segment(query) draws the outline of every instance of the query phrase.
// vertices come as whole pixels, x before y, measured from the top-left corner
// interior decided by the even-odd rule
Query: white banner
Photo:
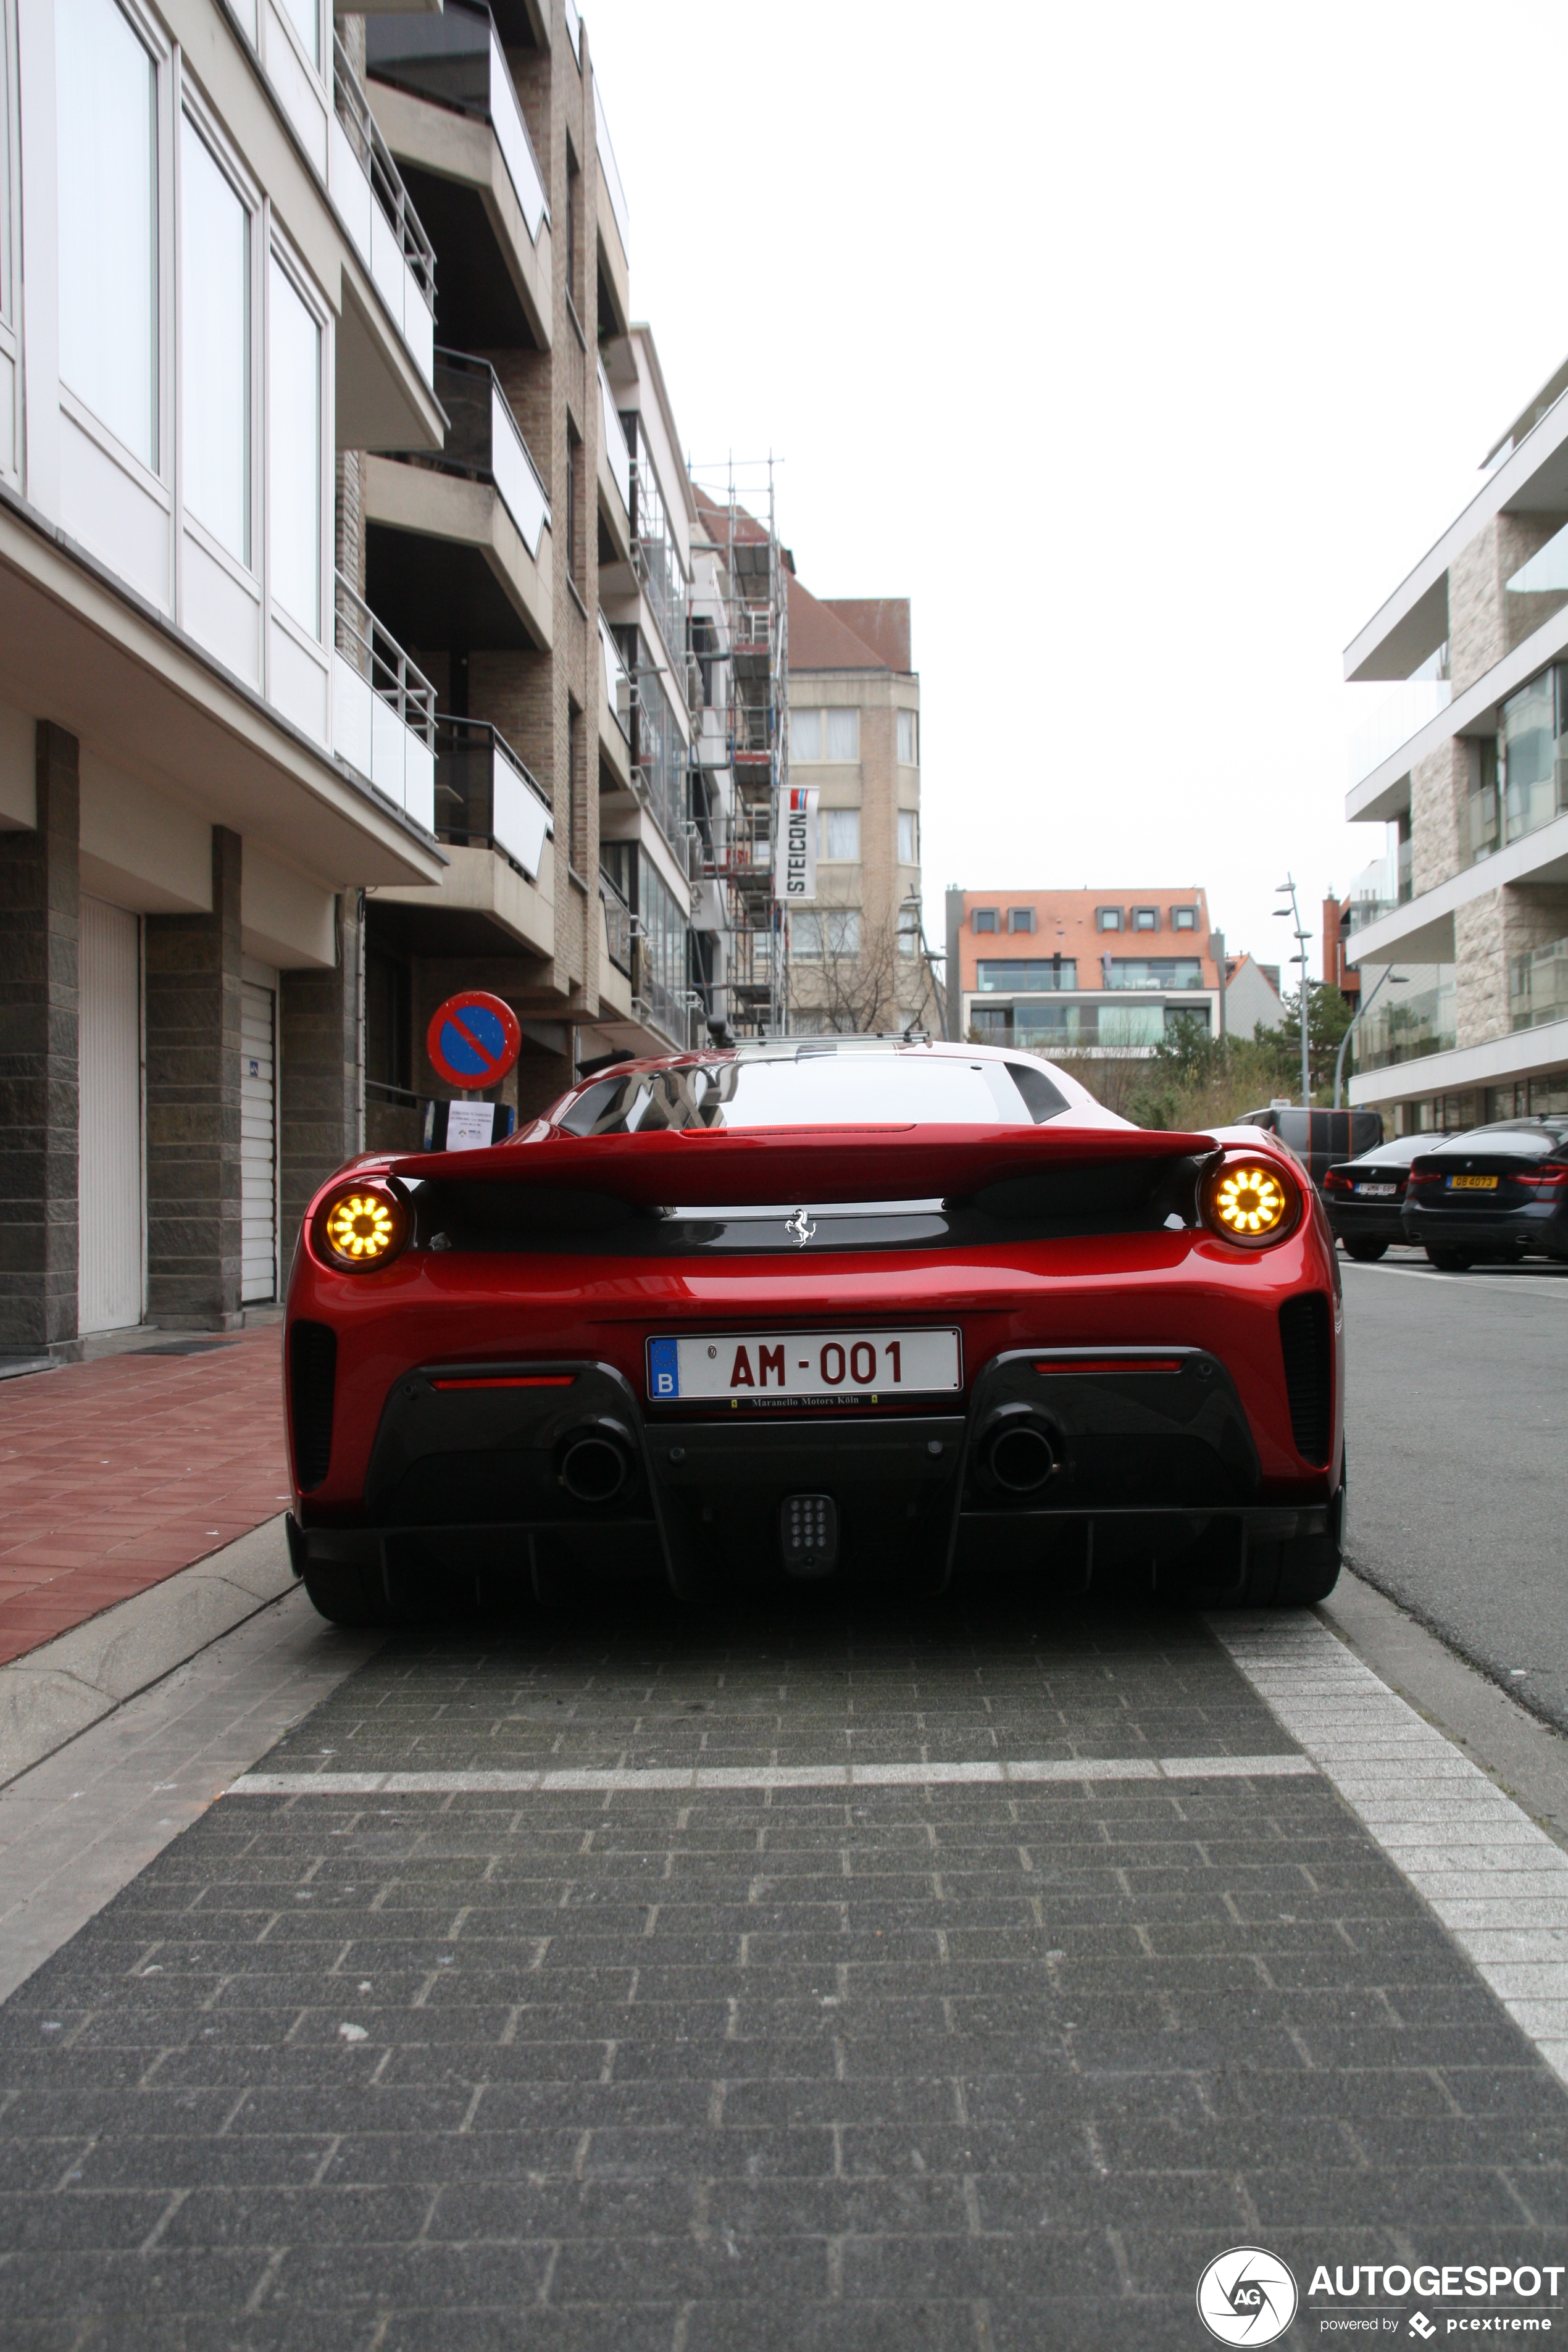
[[[775,891],[787,904],[799,905],[816,901],[818,835],[818,791],[815,788],[788,787],[782,816],[784,837],[775,857]]]

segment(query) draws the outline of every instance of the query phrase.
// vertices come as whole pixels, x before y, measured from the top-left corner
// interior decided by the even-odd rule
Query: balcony
[[[1510,1030],[1520,1031],[1568,1018],[1568,939],[1561,939],[1510,960]]]
[[[628,267],[629,237],[629,212],[608,128],[596,66],[593,76],[599,182],[596,207],[598,256],[601,279],[607,293],[614,331],[624,334],[629,331],[630,318]]]
[[[435,253],[339,37],[334,31],[334,112],[329,127],[328,181],[330,194],[363,265],[403,337],[426,386],[433,383],[435,285]],[[340,423],[350,409],[349,446],[384,446],[385,434],[365,433],[353,423],[356,404],[340,382],[338,402]]]
[[[1400,960],[1406,983],[1395,992],[1392,982],[1368,1012],[1353,1036],[1352,1049],[1355,1071],[1363,1073],[1396,1066],[1455,1049],[1456,1042],[1454,969],[1453,964],[1414,965]]]
[[[435,358],[434,386],[451,423],[445,447],[438,454],[371,458],[366,479],[367,565],[374,601],[405,636],[419,645],[467,644],[547,650],[553,627],[552,513],[548,495],[494,370],[487,361],[440,349]]]
[[[443,256],[443,318],[448,331],[486,343],[531,342],[542,351],[552,341],[551,216],[544,181],[489,11],[474,0],[451,0],[439,16],[374,15],[366,18],[367,70],[374,82],[375,111],[391,151],[415,178],[422,213]]]
[[[336,577],[332,708],[332,751],[428,832],[435,831],[435,696],[433,688],[341,572]]]
[[[1404,680],[1379,699],[1375,709],[1352,737],[1349,747],[1349,784],[1352,790],[1450,705],[1453,690],[1448,675],[1448,649],[1446,643],[1413,677]]]
[[[605,950],[609,960],[617,971],[629,979],[633,971],[633,943],[632,919],[627,905],[603,869],[599,879],[605,925]]]
[[[599,740],[602,761],[616,787],[626,791],[632,788],[631,751],[632,707],[632,681],[611,630],[602,613],[598,618],[602,678],[599,706]]]
[[[686,1051],[690,1045],[693,1007],[686,993],[676,993],[654,971],[650,953],[642,936],[634,937],[632,979],[634,1009],[637,1018],[657,1031],[678,1050]]]
[[[455,846],[492,850],[506,857],[530,882],[537,881],[553,826],[550,800],[506,740],[491,724],[442,715],[436,722],[435,799],[437,838]]]
[[[632,458],[608,379],[601,362],[598,372],[601,429],[597,470],[598,510],[620,563],[631,564]]]
[[[1353,878],[1348,893],[1347,932],[1353,935],[1378,921],[1399,906],[1412,900],[1412,843],[1408,837],[1401,840],[1391,838],[1384,856],[1373,861]]]

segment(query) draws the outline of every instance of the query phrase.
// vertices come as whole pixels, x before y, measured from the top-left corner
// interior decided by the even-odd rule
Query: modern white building
[[[1568,1109],[1568,397],[1567,365],[1531,399],[1487,457],[1477,494],[1346,649],[1345,676],[1351,682],[1390,681],[1388,692],[1355,738],[1347,815],[1384,828],[1384,852],[1352,886],[1347,952],[1359,964],[1363,1018],[1355,1041],[1352,1103],[1378,1105],[1399,1131],[1460,1128],[1488,1118]]]

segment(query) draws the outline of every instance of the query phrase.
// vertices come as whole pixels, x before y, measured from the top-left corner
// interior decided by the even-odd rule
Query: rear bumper
[[[1509,1254],[1526,1251],[1557,1256],[1568,1256],[1568,1223],[1554,1203],[1531,1203],[1522,1206],[1489,1212],[1406,1205],[1402,1213],[1403,1237],[1416,1244],[1468,1250],[1481,1254]]]
[[[1398,1243],[1405,1238],[1402,1206],[1399,1201],[1364,1203],[1335,1198],[1326,1201],[1326,1212],[1330,1227],[1336,1239]]]
[[[405,1372],[385,1397],[361,1507],[319,1524],[307,1501],[289,1528],[295,1570],[352,1562],[391,1580],[407,1569],[571,1576],[645,1568],[688,1594],[715,1574],[740,1585],[785,1570],[781,1531],[790,1497],[828,1496],[836,1507],[841,1555],[916,1589],[939,1589],[957,1566],[1053,1564],[1081,1584],[1105,1561],[1177,1559],[1198,1542],[1223,1549],[1241,1579],[1251,1546],[1330,1532],[1338,1486],[1337,1461],[1304,1472],[1289,1496],[1265,1486],[1248,1420],[1226,1368],[1205,1349],[1162,1349],[1170,1370],[1117,1367],[1091,1371],[1059,1366],[1048,1349],[996,1355],[979,1372],[966,1407],[948,1412],[746,1414],[645,1409],[618,1369],[593,1360],[474,1366],[490,1386],[453,1389],[454,1363]],[[1025,1488],[998,1475],[994,1453],[1000,1433],[1030,1432],[1025,1453],[1045,1474]],[[584,1496],[577,1447],[587,1442],[600,1472],[618,1461],[613,1491]],[[570,1385],[526,1386],[542,1372]]]

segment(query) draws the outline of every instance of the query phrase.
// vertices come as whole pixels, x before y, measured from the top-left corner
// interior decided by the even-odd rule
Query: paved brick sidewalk
[[[280,1328],[273,1325],[198,1354],[125,1354],[0,1383],[0,1664],[8,1662],[226,1545],[285,1508],[288,1498],[280,1393]]]
[[[1057,1615],[1022,1601],[954,1601],[915,1621],[836,1609],[725,1617],[625,1610],[391,1641],[270,1751],[266,1769],[320,1774],[310,1796],[231,1795],[209,1811],[0,2009],[0,2336],[20,2352],[1182,2352],[1204,2340],[1193,2297],[1203,2264],[1230,2245],[1270,2247],[1307,2283],[1316,2264],[1560,2262],[1568,2098],[1420,1901],[1321,1778],[1068,1784],[648,1794],[354,1794],[354,1770],[973,1758],[1259,1755],[1290,1743],[1198,1623],[1144,1609]],[[1289,2341],[1319,2340],[1308,2312]]]

